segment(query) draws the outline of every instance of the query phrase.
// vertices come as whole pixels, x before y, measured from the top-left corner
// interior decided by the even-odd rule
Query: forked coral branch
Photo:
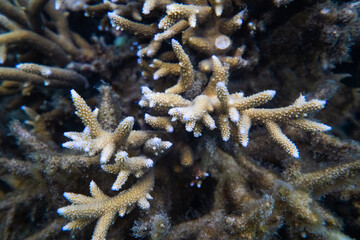
[[[227,88],[228,74],[229,68],[227,64],[222,64],[216,56],[212,56],[213,73],[208,84],[202,94],[197,96],[194,100],[190,101],[177,94],[171,93],[167,93],[169,89],[162,93],[152,92],[148,87],[143,87],[143,99],[139,102],[139,106],[153,108],[157,110],[167,111],[170,116],[172,122],[179,121],[185,124],[185,127],[188,132],[193,132],[195,137],[200,136],[204,125],[212,130],[219,126],[222,139],[228,141],[231,135],[231,129],[235,129],[236,134],[236,138],[245,148],[248,144],[249,140],[249,131],[252,125],[260,124],[265,126],[273,139],[289,154],[295,158],[299,157],[298,149],[295,145],[282,131],[279,124],[284,124],[308,131],[327,131],[332,128],[321,123],[306,119],[308,114],[322,109],[325,105],[326,101],[315,99],[307,101],[302,94],[291,106],[269,109],[255,108],[266,103],[274,97],[276,92],[273,90],[268,90],[257,93],[247,97],[241,92],[230,94]],[[172,131],[173,127],[170,123],[170,117],[158,117],[146,115],[145,121],[153,127]],[[180,71],[180,78],[185,74]]]
[[[114,132],[108,132],[102,129],[99,123],[96,118],[97,116],[96,111],[92,112],[90,108],[85,101],[75,90],[71,90],[72,99],[77,110],[76,113],[82,120],[86,127],[83,132],[68,132],[64,133],[65,136],[73,140],[63,144],[63,147],[74,149],[80,149],[90,153],[91,156],[101,151],[100,163],[105,163],[109,161],[111,157],[119,146],[125,145],[126,141],[129,136],[133,126],[134,122],[134,117],[129,117],[125,118],[117,127]]]
[[[102,240],[106,239],[106,235],[108,230],[115,218],[117,213],[122,217],[131,211],[136,204],[143,209],[148,209],[150,206],[148,199],[152,199],[149,193],[152,189],[154,184],[154,175],[153,171],[150,171],[137,183],[129,189],[121,192],[117,195],[113,197],[110,197],[103,193],[101,189],[96,184],[93,180],[90,184],[90,191],[91,197],[80,194],[68,193],[64,193],[64,197],[68,199],[73,204],[59,209],[57,212],[67,218],[71,219],[71,222],[64,226],[63,230],[81,229],[95,219],[98,219],[92,238],[94,240]]]

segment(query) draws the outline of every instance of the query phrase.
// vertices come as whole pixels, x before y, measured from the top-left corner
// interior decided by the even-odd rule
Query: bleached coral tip
[[[197,138],[201,136],[203,134],[195,132],[193,134],[195,138]]]
[[[328,131],[332,130],[332,127],[330,126],[325,125],[323,132],[324,131]]]
[[[49,68],[45,68],[41,70],[41,75],[47,77],[49,77],[52,73],[52,72]]]
[[[147,168],[148,168],[152,167],[154,162],[150,159],[146,159],[145,164]]]
[[[171,142],[167,141],[165,143],[166,150],[167,149],[171,148],[173,144]]]
[[[248,141],[244,142],[246,141],[242,141],[241,143],[243,147],[247,147],[248,145]]]
[[[146,103],[148,102],[144,100],[140,100],[138,103],[139,106],[141,107],[145,107],[149,104]]]
[[[153,198],[148,192],[146,195],[146,199],[152,200]]]
[[[62,144],[62,147],[65,148],[71,148],[75,145],[71,142],[66,142]]]
[[[174,39],[171,40],[172,45],[179,45],[179,42]]]
[[[225,83],[223,82],[218,82],[217,85],[217,87],[221,88],[220,87],[222,88],[225,87]]]
[[[154,144],[158,145],[161,144],[162,141],[161,138],[157,137],[155,137],[151,139],[153,144]]]
[[[146,54],[149,58],[153,53],[154,52],[150,49],[149,48],[146,52]]]
[[[107,156],[101,156],[100,159],[100,163],[103,164],[107,163],[109,159],[108,160]]]
[[[62,231],[69,231],[70,229],[68,225],[68,224],[62,227]]]
[[[130,116],[126,117],[123,121],[130,122],[134,122],[134,118],[135,117]]]
[[[70,90],[71,96],[73,99],[76,98],[80,98],[80,95],[73,89]]]
[[[96,187],[96,183],[92,180],[90,183],[89,188],[91,189],[95,187]]]
[[[57,211],[57,213],[61,215],[65,212],[65,208],[59,208]]]
[[[65,192],[64,191],[63,196],[67,199],[70,197],[71,193],[67,192]],[[60,210],[59,208],[58,210]]]
[[[158,80],[159,79],[159,75],[158,74],[154,74],[153,76],[153,80]]]
[[[168,126],[167,128],[167,132],[172,133],[174,130],[175,129],[171,126]]]
[[[212,55],[212,60],[217,61],[215,60],[219,60],[217,56],[216,55]]]
[[[110,19],[118,15],[114,12],[108,12],[108,16]]]
[[[152,91],[146,86],[142,86],[141,89],[143,94],[151,93]]]
[[[276,91],[274,90],[268,90],[267,93],[272,97],[274,97],[276,95]]]

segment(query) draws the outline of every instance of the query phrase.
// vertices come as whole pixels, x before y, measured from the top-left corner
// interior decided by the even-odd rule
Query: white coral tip
[[[100,161],[101,164],[104,164],[108,162],[109,158],[110,157],[106,154],[101,154]]]
[[[125,151],[121,151],[116,154],[116,158],[120,158],[123,159],[128,157],[128,153]]]
[[[151,89],[146,86],[142,86],[141,88],[142,92],[142,94],[147,94],[153,92],[150,90]]]
[[[58,214],[62,215],[65,211],[65,207],[61,208],[60,207],[57,211]]]
[[[120,209],[119,212],[119,216],[122,217],[125,215],[126,211],[126,209]]]
[[[319,104],[323,106],[327,105],[326,104],[326,100],[319,100]]]
[[[92,180],[89,185],[89,186],[90,192],[92,188],[93,189],[97,187],[96,183]]]
[[[172,39],[171,42],[173,46],[176,45],[180,45],[179,42],[174,39]]]
[[[77,98],[81,96],[73,89],[70,90],[71,96],[73,98]]]
[[[223,141],[227,142],[229,140],[230,136],[228,133],[227,135],[222,138],[223,140]]]
[[[150,10],[149,9],[144,7],[142,11],[142,13],[146,15],[150,13]]]
[[[166,128],[167,132],[172,133],[174,130],[174,128],[170,125]]]
[[[212,55],[212,60],[215,61],[219,61],[219,59],[216,55]]]
[[[108,16],[110,19],[117,16],[118,15],[114,12],[108,12]]]
[[[198,137],[202,136],[202,134],[198,132],[195,132],[193,133],[194,137],[198,138]]]
[[[140,107],[144,107],[148,106],[148,101],[144,100],[140,100],[138,103],[138,104]]]
[[[325,125],[323,129],[323,131],[328,131],[332,130],[332,127],[327,125]]]
[[[172,145],[172,143],[168,141],[164,141],[163,144],[165,149],[169,149]]]
[[[138,202],[138,206],[143,209],[148,209],[150,207],[150,203],[145,199],[147,198],[141,198]]]
[[[52,73],[52,72],[49,68],[45,68],[40,71],[40,72],[42,76],[49,77]]]
[[[73,142],[71,141],[69,141],[64,143],[63,142],[62,147],[67,148],[73,148],[74,146]]]
[[[226,87],[225,83],[223,82],[218,82],[216,86],[218,88],[222,88]]]
[[[266,93],[272,98],[276,95],[276,91],[274,90],[267,90]]]
[[[70,199],[69,198],[71,195],[72,194],[68,192],[64,192],[63,195],[66,199]]]
[[[62,227],[62,231],[69,231],[70,230],[69,225],[68,223],[67,225],[66,225]]]
[[[150,159],[146,159],[145,161],[145,165],[148,169],[149,168],[153,166],[153,161]]]

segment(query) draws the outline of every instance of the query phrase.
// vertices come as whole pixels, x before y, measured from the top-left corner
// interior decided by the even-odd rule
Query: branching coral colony
[[[54,1],[43,0],[39,1],[23,1],[15,3],[6,0],[0,2],[0,28],[3,30],[0,35],[0,63],[6,63],[8,54],[16,50],[19,54],[18,58],[21,63],[35,60],[39,54],[46,59],[41,63],[52,64],[61,67],[66,66],[71,60],[86,61],[93,59],[95,53],[90,44],[77,33],[71,30],[67,21],[67,13],[54,10]],[[15,68],[11,67],[0,67],[0,79],[9,81],[24,82],[28,85],[33,85],[61,87],[67,87],[71,86],[84,87],[88,87],[88,82],[86,78],[72,70],[36,64],[18,64]],[[9,60],[7,64],[11,64],[11,60]]]
[[[68,239],[69,233],[60,231],[83,229],[71,232],[74,239],[130,239],[134,237],[154,239],[350,239],[360,232],[360,213],[349,214],[337,208],[339,204],[348,213],[359,207],[360,144],[344,138],[360,140],[360,128],[355,113],[359,114],[358,93],[339,81],[344,75],[330,73],[337,63],[350,59],[350,45],[359,44],[360,2],[334,3],[330,1],[289,1],[185,0],[105,1],[31,0],[9,1],[0,1],[0,57],[1,62],[17,67],[0,67],[0,79],[5,81],[0,89],[5,94],[15,94],[17,82],[44,87],[72,87],[70,94],[78,116],[85,127],[82,132],[64,130],[67,143],[59,136],[59,129],[76,129],[69,120],[72,110],[70,102],[59,97],[50,109],[41,97],[30,95],[34,99],[41,98],[42,104],[23,103],[22,109],[31,119],[24,122],[34,128],[30,131],[19,121],[10,121],[9,129],[24,153],[12,150],[0,158],[0,222],[0,239]],[[93,83],[80,74],[89,61],[93,71],[102,76],[101,69],[113,70],[108,76],[125,74],[127,69],[115,69],[117,58],[110,58],[103,62],[95,48],[69,27],[73,22],[64,17],[79,11],[98,20],[100,34],[115,36],[114,47],[126,32],[138,39],[137,61],[142,74],[129,74],[129,81],[141,82],[136,99],[127,88],[128,82],[100,84],[100,107],[92,110],[94,99],[83,100],[93,92],[88,87]],[[71,205],[64,206],[62,192]],[[19,57],[15,60],[13,54],[19,50]],[[136,206],[146,211],[136,212]],[[333,129],[330,134],[323,133]]]

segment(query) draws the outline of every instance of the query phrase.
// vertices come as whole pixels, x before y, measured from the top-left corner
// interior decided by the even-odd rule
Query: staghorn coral
[[[78,228],[82,228],[90,222],[92,218],[99,218],[93,234],[92,239],[105,239],[108,229],[117,213],[122,217],[132,205],[137,203],[141,208],[145,209],[149,208],[150,204],[146,199],[152,199],[152,197],[147,193],[153,189],[153,174],[150,172],[139,182],[130,189],[122,192],[115,197],[106,196],[98,187],[94,182],[90,183],[91,198],[83,195],[70,193],[64,193],[64,196],[73,203],[73,205],[58,209],[58,213],[68,218],[72,218],[72,221],[63,227],[63,230],[70,230]]]
[[[83,150],[93,156],[100,151],[100,164],[108,163],[113,154],[115,155],[114,164],[108,164],[100,166],[107,172],[118,175],[111,189],[118,191],[127,180],[130,174],[134,174],[138,178],[142,177],[142,179],[128,190],[124,190],[114,197],[110,197],[104,194],[94,182],[90,182],[90,188],[91,198],[80,194],[68,193],[64,193],[64,197],[73,203],[72,205],[58,209],[58,213],[71,220],[71,222],[63,227],[63,230],[69,230],[82,228],[90,222],[92,218],[99,218],[93,234],[92,239],[105,239],[109,227],[112,223],[118,212],[121,217],[132,210],[134,204],[138,204],[141,208],[145,209],[149,208],[150,204],[146,199],[153,199],[148,193],[152,190],[154,183],[154,178],[152,170],[143,177],[142,176],[147,169],[153,167],[153,160],[149,159],[144,156],[138,156],[128,157],[127,151],[118,151],[118,149],[128,149],[127,144],[131,145],[131,133],[134,122],[134,117],[127,117],[119,124],[113,132],[109,132],[102,129],[99,122],[97,121],[98,109],[92,111],[85,101],[75,90],[71,90],[72,98],[77,111],[75,112],[81,119],[86,127],[83,132],[67,132],[63,134],[73,140],[63,144],[63,147]],[[165,153],[165,151],[171,147],[171,143],[155,137],[147,139],[144,145],[144,151],[158,157]],[[102,90],[106,92],[105,87]]]
[[[237,134],[237,138],[245,148],[248,144],[249,140],[248,134],[252,124],[261,124],[265,125],[273,139],[288,153],[295,158],[299,157],[298,151],[294,143],[283,134],[278,123],[285,123],[304,130],[311,131],[327,131],[331,129],[328,125],[305,119],[308,114],[314,111],[322,109],[325,105],[325,101],[315,99],[307,102],[304,96],[301,95],[292,105],[286,107],[271,109],[261,109],[256,107],[265,103],[274,97],[276,91],[270,90],[265,91],[246,97],[241,93],[229,94],[226,84],[228,80],[228,68],[226,64],[223,65],[217,57],[213,55],[213,74],[202,94],[190,101],[174,93],[173,89],[178,86],[182,86],[181,91],[175,91],[175,93],[180,93],[185,91],[190,88],[193,81],[188,79],[189,71],[182,71],[180,74],[180,81],[173,87],[168,89],[163,93],[152,92],[149,88],[143,87],[143,97],[139,104],[142,107],[147,107],[156,109],[160,111],[166,111],[172,118],[146,116],[145,121],[153,127],[170,131],[174,128],[170,123],[178,120],[184,123],[185,127],[188,132],[194,132],[195,137],[201,137],[203,126],[205,126],[212,130],[219,126],[223,141],[229,141],[233,125]],[[178,43],[174,40],[172,44],[178,47]],[[181,68],[185,68],[186,64],[182,64],[180,59]]]
[[[61,65],[51,52],[44,51],[48,45],[33,49],[12,39],[12,43],[0,45],[0,57],[5,60],[5,72],[19,82],[3,81],[1,88],[0,110],[2,114],[0,129],[0,239],[131,239],[135,238],[154,239],[348,239],[359,237],[359,113],[357,77],[359,38],[359,1],[317,1],[159,0],[127,1],[77,0],[35,1],[0,1],[0,23],[4,36],[14,36],[19,29],[26,32],[25,38],[31,43],[37,38],[49,40],[47,29],[57,35],[53,42],[65,53],[67,60]],[[73,34],[78,32],[92,45],[89,49],[78,45]],[[57,87],[72,87],[73,108],[66,91]],[[67,51],[72,43],[77,49],[77,55]],[[137,42],[125,33],[136,35]],[[56,208],[69,222],[56,213]],[[26,126],[12,119],[23,120]],[[98,98],[94,86],[101,92]],[[74,118],[74,106],[78,117]]]
[[[38,63],[52,64],[62,67],[66,66],[71,60],[84,61],[91,61],[94,57],[94,51],[88,42],[77,33],[70,29],[67,19],[68,13],[54,9],[54,1],[45,0],[43,1],[23,1],[20,3],[14,4],[6,0],[0,4],[0,28],[4,30],[0,35],[1,57],[0,64],[13,65],[13,60],[6,60],[10,54],[17,50],[19,55],[18,62],[22,63],[36,60],[38,53],[46,57],[46,61]],[[88,87],[88,82],[84,77],[77,73],[69,70],[34,64],[29,65],[19,65],[15,68],[7,67],[0,67],[0,79],[21,82],[25,81],[34,85],[61,87],[68,87],[74,84],[80,87]]]

